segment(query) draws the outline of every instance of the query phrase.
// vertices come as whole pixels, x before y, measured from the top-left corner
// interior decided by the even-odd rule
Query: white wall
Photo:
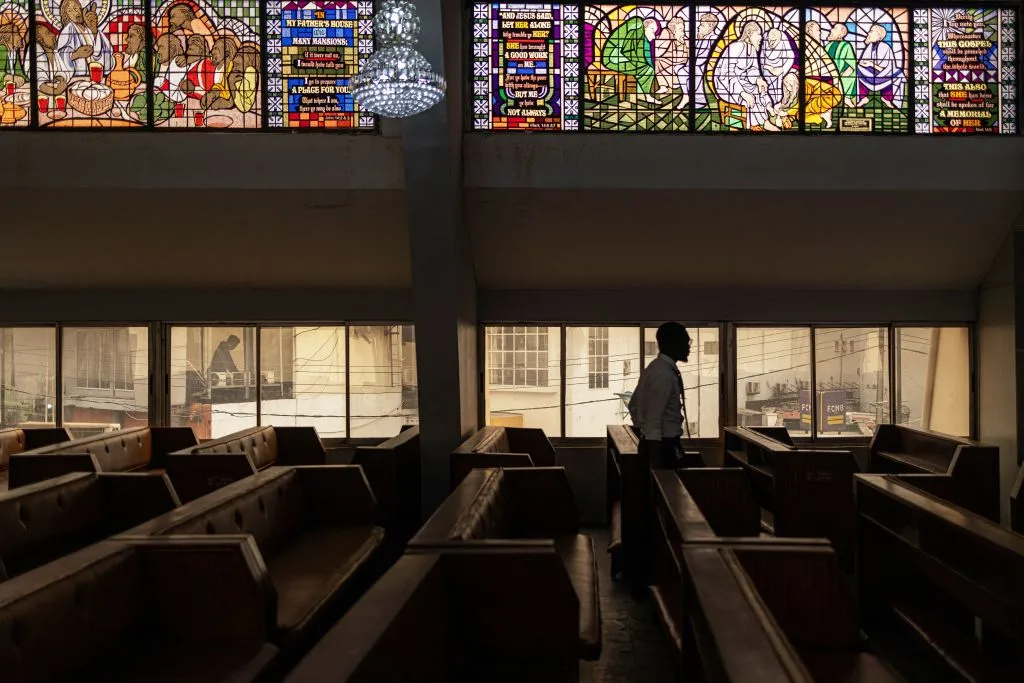
[[[1011,233],[996,259],[988,276],[979,291],[980,314],[977,329],[977,379],[980,440],[1000,448],[1000,495],[1002,503],[1001,513],[1004,522],[1008,520],[1009,504],[1008,495],[1017,475],[1017,408],[1016,401],[1018,376],[1015,364],[1015,303],[1013,259],[1015,233]]]

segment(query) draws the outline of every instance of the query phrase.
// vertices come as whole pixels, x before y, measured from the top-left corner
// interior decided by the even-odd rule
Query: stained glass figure
[[[373,129],[376,123],[373,114],[360,111],[351,94],[351,79],[373,51],[374,43],[372,22],[374,6],[372,0],[341,2],[326,0],[269,0],[268,5],[268,112],[270,127],[312,128]]]
[[[473,50],[472,65],[473,129],[487,129],[533,131],[548,130],[577,130],[579,126],[579,12],[578,6],[532,3],[477,3],[472,6],[473,17],[472,30]]]
[[[30,124],[31,98],[31,86],[30,82],[31,70],[29,62],[30,26],[27,0],[0,2],[0,127],[22,127]]]
[[[153,28],[153,114],[155,126],[175,128],[260,128],[262,107],[261,87],[260,0],[212,0],[205,2],[190,0],[155,0],[152,10]]]
[[[695,50],[698,81],[697,88],[704,89],[697,101],[696,129],[707,131],[787,131],[799,128],[800,102],[800,69],[799,22],[784,18],[795,10],[783,7],[698,7],[696,11],[697,26]],[[816,87],[808,102],[808,112],[813,105],[819,116],[827,116],[833,107],[834,92]]]
[[[804,128],[809,131],[868,132],[892,132],[903,133],[908,131],[908,99],[909,55],[907,47],[909,11],[904,8],[805,8],[806,53],[805,74],[805,89],[808,99]],[[821,115],[810,105],[813,92],[829,92],[827,102],[838,99],[825,117]]]
[[[145,63],[145,12],[142,0],[37,0],[34,48],[38,96],[35,104],[41,127],[134,127],[148,122],[146,82],[140,63]]]
[[[919,133],[1015,133],[1017,128],[1016,113],[1016,9],[972,8],[914,9],[915,89],[915,131]]]
[[[689,124],[690,72],[689,8],[674,6],[597,5],[584,7],[582,63],[586,78],[583,84],[584,128],[594,130],[686,130]]]

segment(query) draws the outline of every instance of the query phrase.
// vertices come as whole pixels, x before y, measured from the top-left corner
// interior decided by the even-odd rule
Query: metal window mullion
[[[350,335],[350,325],[347,321],[344,325],[345,349],[344,355],[345,359],[345,439],[352,439],[351,426],[351,390],[350,353],[351,338]]]
[[[147,373],[149,380],[147,390],[148,402],[147,409],[149,426],[161,426],[165,425],[163,413],[163,398],[167,393],[167,388],[164,381],[163,365],[161,361],[163,353],[163,346],[161,336],[162,324],[152,321],[147,324],[148,351],[147,356]]]
[[[56,353],[55,366],[55,371],[54,422],[56,427],[63,427],[63,421],[63,341],[64,327],[62,323],[56,323],[55,349]]]
[[[737,329],[736,324],[731,322],[720,325],[720,338],[724,343],[720,344],[720,415],[719,419],[720,425],[738,425],[738,399],[737,395],[738,375],[738,360]]]
[[[567,437],[567,421],[566,417],[567,407],[567,391],[566,372],[567,366],[566,362],[567,340],[567,327],[563,322],[560,326],[560,391],[561,417],[560,421],[561,427],[561,437]]]
[[[255,369],[255,375],[254,379],[256,386],[255,396],[256,400],[256,416],[257,426],[262,426],[262,386],[260,369],[261,367],[261,353],[262,325],[254,325],[254,334],[255,338],[254,343],[255,357],[254,361]]]
[[[896,325],[890,324],[888,331],[889,342],[890,346],[889,351],[889,381],[890,385],[889,398],[889,424],[899,424],[898,417],[900,384],[897,376],[898,368],[898,360],[897,355],[899,352],[897,347],[898,337]]]
[[[147,72],[146,85],[146,114],[147,120],[143,122],[145,128],[156,128],[155,116],[154,89],[155,76],[154,61],[155,50],[153,33],[152,0],[145,0],[144,12],[145,30],[145,43],[144,47],[145,53],[142,57]]]
[[[818,327],[811,324],[809,332],[810,354],[810,376],[809,399],[811,406],[811,440],[814,441],[818,439],[818,396],[816,378],[816,344]],[[841,347],[840,353],[844,352]]]

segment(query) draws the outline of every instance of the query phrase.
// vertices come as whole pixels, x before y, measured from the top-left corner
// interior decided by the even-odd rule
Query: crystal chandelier
[[[426,58],[415,49],[420,30],[420,21],[413,3],[409,0],[384,0],[374,18],[374,31],[379,49],[371,55],[352,81],[352,95],[363,110],[392,118],[410,117],[431,108],[443,99],[446,88],[445,79],[435,73]]]

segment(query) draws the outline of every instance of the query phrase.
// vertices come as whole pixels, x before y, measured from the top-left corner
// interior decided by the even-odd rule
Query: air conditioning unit
[[[276,379],[275,371],[261,371],[261,384],[264,385],[274,384]]]
[[[231,373],[223,372],[210,372],[210,387],[224,387],[230,385]]]

